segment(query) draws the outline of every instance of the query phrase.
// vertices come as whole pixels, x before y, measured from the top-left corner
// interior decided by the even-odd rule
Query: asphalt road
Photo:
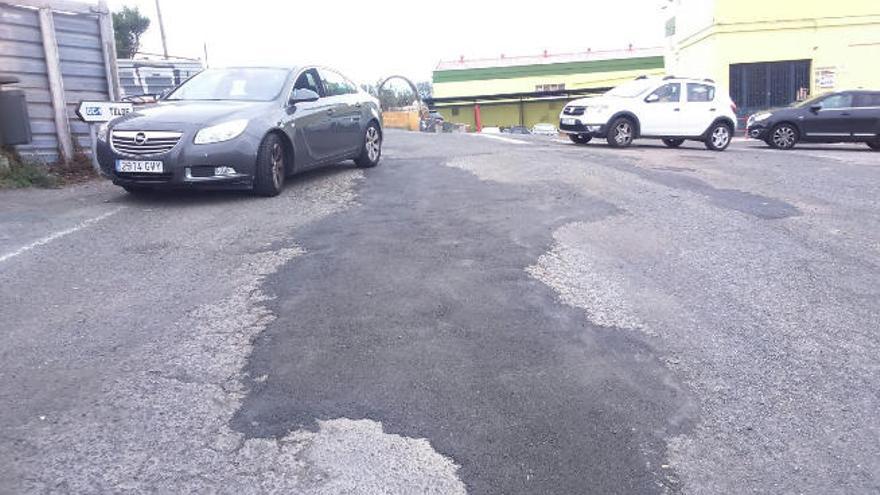
[[[774,152],[752,142],[737,142],[726,153],[711,153],[694,144],[675,151],[648,143],[623,151],[596,144],[577,146],[555,138],[389,133],[381,166],[363,171],[344,163],[294,178],[279,198],[263,199],[237,193],[159,194],[137,199],[102,181],[63,190],[0,191],[0,493],[560,493],[880,493],[880,213],[880,154],[855,146],[801,147],[791,152]]]

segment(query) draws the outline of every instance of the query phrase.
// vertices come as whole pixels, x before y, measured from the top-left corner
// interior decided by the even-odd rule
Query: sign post
[[[133,111],[133,104],[129,102],[84,101],[82,101],[77,108],[76,113],[80,120],[89,124],[89,128],[91,144],[92,165],[99,174],[101,170],[97,157],[97,129],[100,124],[108,122],[114,119],[125,115]]]

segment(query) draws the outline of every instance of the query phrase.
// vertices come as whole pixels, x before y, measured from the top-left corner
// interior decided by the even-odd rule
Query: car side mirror
[[[648,103],[653,103],[659,101],[660,99],[659,95],[655,94],[651,94],[644,100]]]
[[[810,111],[814,113],[818,113],[822,108],[822,106],[817,104],[816,105],[812,105],[810,108]]]
[[[289,102],[292,105],[299,103],[308,102],[312,102],[317,101],[320,97],[316,92],[310,89],[304,88],[296,88],[293,92]]]

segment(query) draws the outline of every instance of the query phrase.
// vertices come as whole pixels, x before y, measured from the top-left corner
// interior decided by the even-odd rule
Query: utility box
[[[0,145],[19,145],[32,143],[32,134],[26,99],[24,91],[19,89],[4,89],[4,85],[18,83],[20,79],[10,76],[0,76]]]

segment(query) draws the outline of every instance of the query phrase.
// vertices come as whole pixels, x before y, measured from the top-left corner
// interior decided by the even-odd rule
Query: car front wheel
[[[783,150],[788,150],[794,147],[799,139],[799,134],[796,128],[790,124],[784,123],[776,126],[771,129],[767,142],[772,148]]]
[[[588,134],[568,134],[571,141],[577,144],[585,144],[591,142],[592,136]]]
[[[662,139],[662,141],[667,147],[672,148],[677,148],[681,146],[684,142],[684,139],[670,138],[666,139]]]
[[[273,133],[266,136],[263,140],[258,150],[253,190],[255,194],[267,197],[276,196],[280,193],[283,186],[285,174],[285,154],[283,142],[279,136]]]
[[[635,134],[635,127],[632,121],[628,118],[624,117],[616,118],[610,127],[607,139],[609,145],[616,148],[624,148],[629,146],[632,144]]]
[[[368,168],[376,166],[379,162],[381,155],[382,135],[378,126],[375,122],[371,122],[367,127],[364,134],[364,143],[360,154],[355,160],[355,164],[361,168]]]
[[[722,123],[716,123],[711,126],[706,136],[705,143],[706,148],[712,151],[724,151],[729,145],[731,141],[732,132],[730,127],[726,124]]]

